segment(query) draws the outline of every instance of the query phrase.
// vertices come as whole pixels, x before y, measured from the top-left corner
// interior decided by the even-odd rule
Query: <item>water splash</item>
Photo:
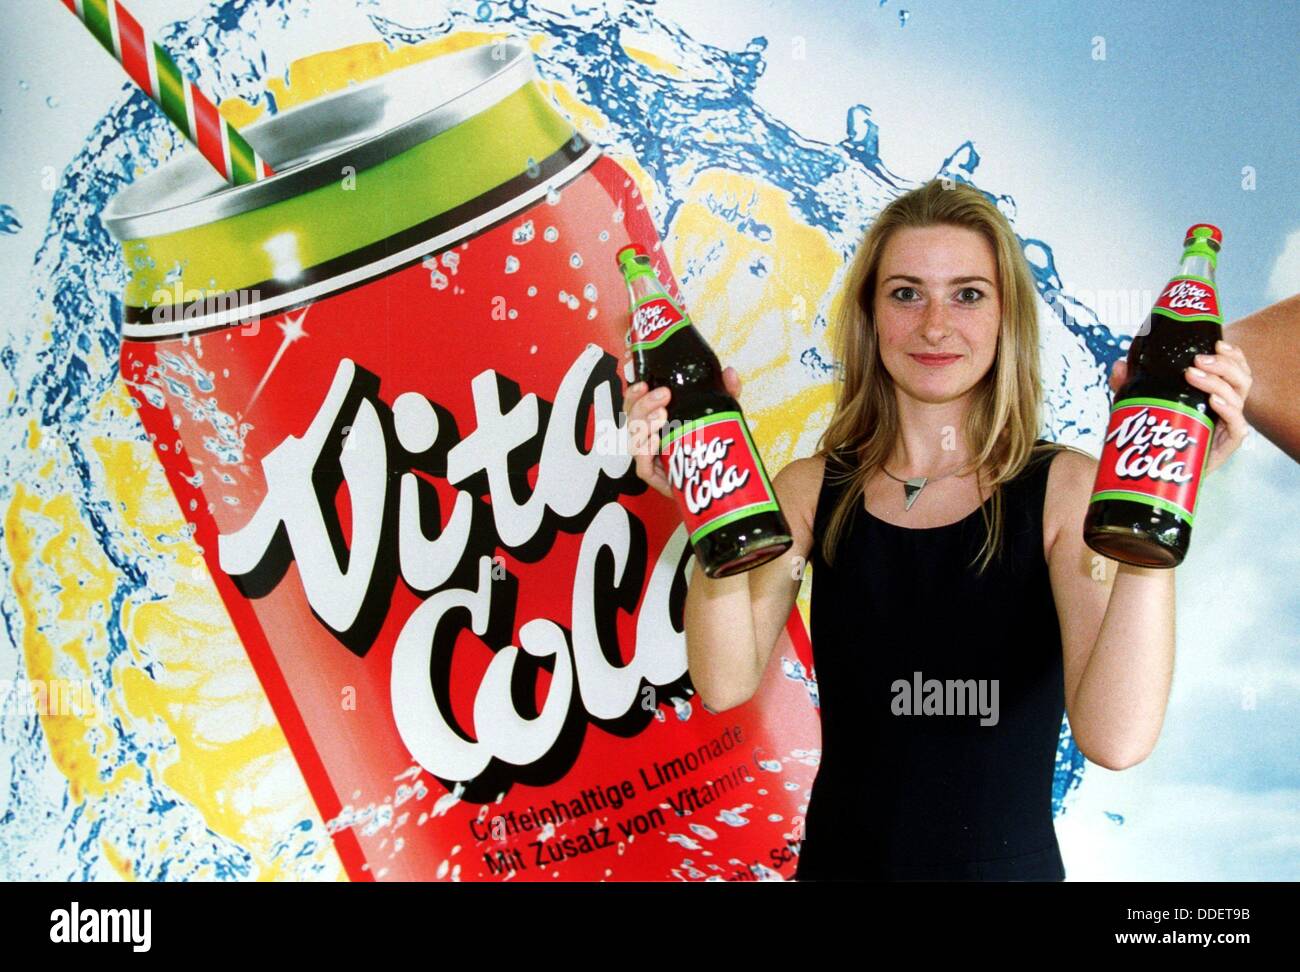
[[[802,662],[796,658],[781,656],[780,662],[783,675],[789,679],[801,683],[807,691],[811,702],[814,708],[820,709],[820,703],[819,692],[815,674],[806,670]]]
[[[662,238],[672,240],[674,222],[698,173],[714,168],[784,194],[798,218],[847,260],[878,209],[919,182],[891,172],[882,160],[889,143],[864,102],[849,109],[844,139],[833,146],[808,138],[755,103],[754,86],[765,70],[766,38],[756,38],[738,52],[711,47],[660,18],[652,0],[614,11],[597,3],[562,14],[520,2],[447,2],[433,22],[424,3],[385,3],[382,17],[374,0],[354,0],[378,38],[394,49],[492,23],[495,29],[535,45],[540,76],[572,91],[608,122],[598,140],[613,156],[638,160],[657,190],[646,202]],[[170,597],[182,569],[178,549],[161,549],[112,503],[96,444],[145,442],[142,428],[130,409],[115,407],[124,386],[117,370],[124,268],[99,216],[106,202],[139,175],[176,154],[181,142],[146,96],[126,85],[61,175],[45,235],[35,260],[33,325],[0,350],[0,363],[17,392],[0,406],[0,507],[12,515],[19,491],[46,504],[64,498],[107,567],[103,636],[108,648],[92,667],[99,703],[117,713],[124,670],[156,679],[163,663],[150,643],[126,636],[122,611]],[[247,879],[257,871],[249,849],[214,831],[197,808],[178,798],[154,768],[177,761],[177,743],[163,724],[134,724],[117,715],[91,752],[107,775],[136,767],[125,782],[87,799],[57,771],[34,716],[0,724],[0,749],[9,754],[9,796],[1,822],[0,875],[89,880],[128,874],[144,879]],[[196,17],[164,27],[159,36],[186,74],[218,100],[238,95],[274,114],[276,98],[263,89],[268,79],[286,76],[287,65],[267,56],[290,30],[328,29],[329,11],[288,0],[220,0]],[[1126,346],[1088,307],[1064,295],[1050,245],[1039,239],[1020,240],[1054,325],[1048,340],[1083,350],[1076,363],[1095,372],[1097,385]],[[32,561],[21,602],[15,593],[15,564],[0,556],[0,613],[18,670],[29,625],[49,626],[48,637],[59,639],[60,577]],[[329,843],[321,827],[299,816],[286,822],[269,843],[272,857],[300,879],[333,876],[320,848]],[[161,370],[129,385],[148,401],[160,382],[183,381],[195,403],[215,379],[192,359],[172,358]],[[1097,422],[1064,384],[1047,387],[1052,432],[1094,430]],[[1063,725],[1053,798],[1055,813],[1082,778],[1083,760]],[[758,246],[771,249],[773,232],[744,205],[723,203],[714,210]],[[968,140],[930,174],[974,185],[980,156]],[[830,379],[835,367],[817,341],[794,350],[811,383]],[[684,267],[681,283],[720,274],[723,253]],[[238,448],[239,430],[214,416],[213,451]],[[669,51],[675,75],[647,70],[637,48]],[[801,681],[816,702],[816,683],[799,665],[782,660],[786,677]],[[59,527],[23,513],[21,525],[39,540]],[[975,186],[1014,220],[1012,197]],[[22,227],[11,207],[2,207],[0,229],[10,234]],[[723,811],[720,822],[741,827],[748,821],[737,811]],[[459,798],[448,794],[437,801],[435,814]],[[758,276],[770,267],[765,257],[749,267]],[[816,311],[822,335],[828,307]],[[62,831],[51,835],[50,819],[62,821]]]
[[[0,232],[9,235],[13,235],[20,231],[22,227],[18,214],[14,208],[7,204],[0,204]]]
[[[1067,720],[1062,724],[1054,766],[1052,803],[1053,817],[1059,817],[1065,813],[1067,798],[1081,785],[1087,760],[1074,742]]]

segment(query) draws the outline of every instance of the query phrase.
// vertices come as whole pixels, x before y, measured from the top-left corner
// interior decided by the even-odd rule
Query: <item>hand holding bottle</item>
[[[1249,427],[1244,415],[1245,403],[1253,381],[1250,365],[1241,349],[1219,338],[1215,344],[1214,353],[1199,353],[1185,372],[1185,378],[1192,386],[1210,394],[1210,401],[1219,419],[1203,474],[1207,475],[1220,467],[1241,444],[1249,433]],[[1115,362],[1108,384],[1115,396],[1119,395],[1128,379],[1128,363],[1123,357]]]
[[[659,431],[667,421],[667,410],[672,391],[665,385],[650,391],[645,380],[626,385],[623,403],[623,409],[628,421],[630,447],[634,455],[638,477],[664,496],[672,498],[672,488],[661,464],[655,459],[659,452]],[[728,366],[722,372],[728,394],[738,400],[742,384],[738,373],[734,367]],[[631,371],[632,354],[627,350],[620,361],[620,371],[626,382]]]
[[[662,494],[673,497],[681,510],[693,553],[710,579],[748,571],[782,554],[794,542],[736,397],[740,386],[735,369],[725,369],[695,326],[678,297],[673,297],[659,277],[650,254],[639,244],[631,243],[618,249],[615,258],[629,290],[629,315],[623,376],[634,385],[627,406],[638,475]],[[653,394],[665,385],[670,391]]]
[[[1178,272],[1170,278],[1132,342],[1122,365],[1117,363],[1109,381],[1114,394],[1092,494],[1084,524],[1084,538],[1089,547],[1107,557],[1144,568],[1172,568],[1182,562],[1188,550],[1202,478],[1226,459],[1246,435],[1243,407],[1252,377],[1241,350],[1223,342],[1219,293],[1214,277],[1223,233],[1212,224],[1198,223],[1186,230]]]

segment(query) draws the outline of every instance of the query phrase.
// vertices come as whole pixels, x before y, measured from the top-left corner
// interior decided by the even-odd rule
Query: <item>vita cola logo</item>
[[[260,461],[268,491],[252,518],[238,531],[218,537],[219,564],[248,597],[263,596],[278,586],[290,561],[295,561],[307,601],[319,622],[360,657],[370,649],[389,610],[397,577],[424,599],[403,624],[392,651],[390,693],[393,716],[403,741],[419,764],[441,780],[473,781],[496,759],[518,768],[536,764],[555,748],[575,708],[592,721],[618,721],[641,703],[642,685],[669,686],[688,671],[684,637],[672,620],[672,593],[684,568],[686,533],[679,525],[653,563],[647,585],[644,530],[618,501],[618,486],[634,461],[627,447],[581,449],[574,432],[594,409],[597,436],[625,440],[627,429],[617,421],[612,388],[618,388],[611,357],[593,343],[575,360],[560,384],[539,441],[539,398],[531,392],[503,411],[500,390],[509,384],[490,369],[471,379],[476,430],[446,448],[436,405],[415,391],[398,395],[390,410],[377,396],[378,378],[343,358],[306,433],[287,437]],[[506,643],[516,620],[507,613],[514,600],[490,554],[499,544],[531,562],[548,550],[559,526],[582,537],[573,573],[545,571],[528,582],[562,585],[569,629],[548,618],[532,618],[519,627],[519,646]],[[450,686],[430,673],[450,670],[458,633],[467,616],[470,629],[496,651],[474,697],[475,736],[451,720]],[[636,625],[636,655],[624,665],[610,664],[620,649],[602,642],[615,627],[616,600],[607,589],[615,581],[619,589],[645,589]],[[519,713],[511,694],[522,653],[551,665],[551,684],[540,713]],[[458,488],[450,517],[436,537],[427,536],[425,523],[440,524],[437,495],[415,471],[443,470],[451,486],[486,483],[491,506]],[[332,499],[339,482],[346,482],[351,506],[351,535],[343,539]],[[522,503],[514,490],[536,460],[536,485]],[[612,580],[597,564],[605,550],[615,565]],[[482,516],[491,526],[472,529]],[[597,381],[598,365],[610,376]]]
[[[1156,307],[1186,316],[1197,314],[1219,315],[1216,293],[1212,287],[1193,280],[1179,279],[1170,282],[1156,303]]]
[[[639,343],[652,340],[670,327],[683,319],[682,315],[669,299],[659,296],[650,300],[639,306],[632,315],[632,343]]]
[[[1190,455],[1186,455],[1200,440],[1190,434],[1190,430],[1172,425],[1167,418],[1157,418],[1147,406],[1121,419],[1105,439],[1119,451],[1114,463],[1114,472],[1121,480],[1144,479],[1177,484],[1189,483],[1195,474],[1188,462]]]
[[[750,478],[751,470],[747,468],[742,470],[739,463],[727,460],[736,439],[717,435],[710,437],[708,426],[685,434],[671,453],[668,466],[669,479],[674,488],[681,492],[687,511],[693,515],[706,517],[710,507],[746,485]]]

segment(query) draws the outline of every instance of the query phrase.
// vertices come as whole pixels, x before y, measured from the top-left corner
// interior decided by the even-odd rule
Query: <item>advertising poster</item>
[[[1203,410],[1172,408],[1136,384],[1124,414],[1133,436],[1164,407],[1167,441],[1207,434],[1186,468],[1209,471],[1186,489],[1171,471],[1147,506],[1196,520],[1184,562],[1114,589],[1175,592],[1169,699],[1138,758],[1097,760],[1117,722],[1094,717],[1086,744],[1063,718],[1036,794],[1069,881],[1292,881],[1300,876],[1300,766],[1294,746],[1300,667],[1300,382],[1284,364],[1300,361],[1296,6],[1258,2],[1188,12],[1177,4],[870,2],[417,2],[413,0],[20,0],[0,28],[0,281],[0,879],[48,882],[775,882],[795,880],[818,772],[833,765],[838,830],[817,855],[865,853],[900,786],[875,761],[823,748],[823,698],[868,725],[873,697],[826,643],[820,675],[812,622],[815,556],[788,579],[791,607],[774,640],[748,700],[713,711],[700,696],[701,653],[687,651],[687,591],[702,578],[680,506],[639,477],[626,416],[632,311],[620,250],[643,247],[662,297],[744,383],[733,433],[762,457],[743,502],[757,504],[784,468],[817,453],[848,373],[834,335],[859,244],[888,204],[930,183],[978,195],[1003,217],[1029,270],[1041,385],[1040,437],[1103,459],[1106,498],[1134,496],[1111,422],[1112,374],[1153,311],[1221,326],[1250,362],[1249,431],[1218,469]],[[912,634],[872,626],[869,596],[837,581],[835,611],[865,657],[901,650]],[[933,592],[906,585],[911,625],[972,645],[936,574]],[[943,523],[925,508],[948,488],[931,469],[898,494],[897,522]],[[1180,271],[1185,229],[1212,224],[1213,283]],[[1094,653],[1146,652],[1157,640],[1114,623]],[[1095,686],[1066,660],[1065,697],[1084,712]],[[944,790],[953,807],[993,800],[978,781]]]

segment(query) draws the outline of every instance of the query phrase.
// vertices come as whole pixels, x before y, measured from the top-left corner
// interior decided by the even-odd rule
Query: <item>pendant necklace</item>
[[[893,475],[881,465],[881,471],[890,478],[903,484],[905,495],[905,512],[909,511],[925,486],[931,482],[937,482],[947,478],[957,472],[960,466],[946,474],[937,478],[925,477],[915,477],[907,479],[902,479]]]

